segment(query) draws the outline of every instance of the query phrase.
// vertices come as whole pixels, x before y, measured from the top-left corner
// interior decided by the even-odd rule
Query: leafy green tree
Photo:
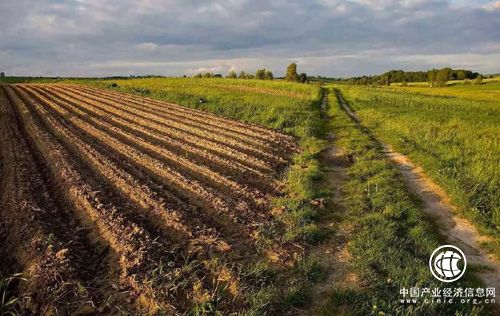
[[[478,75],[475,80],[474,83],[474,84],[479,85],[481,85],[483,82],[483,77],[482,75]]]
[[[434,87],[436,83],[436,78],[437,70],[433,69],[433,70],[428,71],[428,74],[427,79],[430,87]]]
[[[391,76],[389,74],[385,74],[383,75],[382,75],[379,81],[379,84],[384,85],[390,86],[391,82]]]
[[[5,77],[5,73],[4,72],[0,72],[0,77],[3,78]]]
[[[195,78],[202,78],[202,74],[201,73],[197,73],[194,77]]]
[[[464,70],[457,70],[456,75],[456,79],[458,80],[462,80],[466,79],[466,74]]]
[[[241,79],[247,79],[247,73],[246,75],[245,71],[241,71],[239,74],[238,78]]]
[[[214,76],[212,73],[206,72],[208,73],[204,73],[203,76],[202,74],[203,78],[210,78]]]
[[[297,73],[297,67],[296,63],[291,63],[293,64],[288,65],[285,77],[285,80],[290,81],[298,81],[299,77]]]
[[[268,80],[273,80],[274,77],[272,72],[268,70],[266,70],[265,73],[265,79]]]
[[[451,77],[451,69],[449,68],[443,68],[438,71],[435,78],[435,85],[439,87],[444,87],[450,79]]]
[[[265,69],[259,69],[256,71],[255,78],[255,79],[259,79],[264,80],[265,78]]]
[[[227,77],[227,78],[231,78],[233,79],[237,78],[237,75],[235,71],[233,70],[232,70],[228,72]]]
[[[306,73],[301,73],[299,76],[299,82],[303,83],[307,83],[308,79],[307,81],[307,77]]]

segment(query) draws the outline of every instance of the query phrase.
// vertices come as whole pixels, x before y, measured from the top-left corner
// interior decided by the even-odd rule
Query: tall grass
[[[366,125],[374,130],[381,138],[412,158],[417,163],[421,165],[429,176],[444,187],[462,213],[477,223],[484,233],[490,234],[495,240],[488,245],[500,255],[500,242],[498,237],[500,230],[500,101],[478,101],[470,100],[470,90],[468,98],[422,95],[403,90],[391,91],[383,89],[341,86],[341,90]],[[492,89],[485,84],[482,89]],[[500,94],[500,84],[495,91]],[[447,90],[449,94],[455,90]]]
[[[10,276],[0,276],[0,315],[19,315],[19,312],[17,310],[18,299],[12,292],[13,283],[17,283],[21,281],[26,281],[19,272]]]
[[[443,284],[432,277],[428,267],[429,256],[439,243],[439,238],[418,206],[418,202],[413,200],[397,170],[384,155],[383,150],[368,129],[358,127],[339,106],[336,99],[333,95],[330,99],[329,115],[333,117],[328,128],[335,136],[335,145],[343,150],[344,154],[351,157],[353,162],[347,168],[348,178],[342,188],[344,211],[339,221],[343,226],[347,224],[351,226],[352,235],[349,239],[347,246],[352,258],[349,272],[354,273],[356,282],[345,287],[331,289],[329,302],[321,311],[321,315],[336,315],[347,312],[352,315],[466,315],[484,312],[483,308],[456,302],[452,304],[426,303],[421,300],[414,304],[400,304],[400,289],[414,287],[442,288]],[[477,281],[470,278],[463,278],[453,286],[478,286]]]

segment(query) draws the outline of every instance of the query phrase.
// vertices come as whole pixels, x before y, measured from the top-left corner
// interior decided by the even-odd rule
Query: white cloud
[[[152,51],[157,49],[159,46],[157,44],[150,42],[146,42],[136,45],[136,48],[140,50],[148,51]]]
[[[21,1],[0,1],[0,30],[0,70],[9,74],[30,75],[103,75],[151,73],[177,75],[196,72],[201,69],[223,73],[231,69],[253,71],[264,66],[279,75],[291,60],[298,60],[300,70],[315,74],[340,76],[379,72],[395,68],[424,68],[436,65],[459,65],[461,59],[477,71],[500,72],[500,67],[492,56],[500,50],[500,28],[499,1],[425,0],[352,0],[348,1],[330,0],[301,1],[297,0],[216,0],[208,2],[200,0],[181,1],[169,0],[64,0],[25,0]]]

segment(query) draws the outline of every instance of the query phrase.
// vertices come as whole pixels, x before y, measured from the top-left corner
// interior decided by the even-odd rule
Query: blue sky
[[[189,75],[202,71],[226,74],[230,70],[243,70],[252,72],[259,68],[270,68],[277,76],[282,75],[287,64],[297,61],[300,72],[326,76],[349,76],[380,73],[392,69],[416,70],[447,66],[470,69],[485,73],[500,73],[500,1],[356,0],[347,1],[331,0],[298,1],[222,0],[205,1],[195,0],[176,1],[168,0],[2,0],[0,4],[0,70],[10,75],[91,76],[155,74],[162,75]]]

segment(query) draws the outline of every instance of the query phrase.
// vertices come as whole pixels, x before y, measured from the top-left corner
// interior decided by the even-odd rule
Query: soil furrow
[[[214,266],[210,260],[202,260],[213,256],[214,252],[227,252],[228,244],[221,243],[217,236],[209,234],[215,232],[211,229],[197,240],[190,236],[185,236],[190,241],[196,242],[186,247],[186,240],[180,241],[181,236],[173,237],[180,231],[170,232],[169,237],[158,231],[146,219],[134,216],[141,210],[129,204],[127,196],[120,196],[120,192],[113,191],[113,180],[107,181],[101,177],[98,171],[90,170],[103,184],[107,196],[114,195],[113,201],[118,207],[121,203],[132,210],[122,209],[130,214],[132,224],[136,224],[151,237],[152,243],[146,248],[147,252],[142,267],[144,269],[134,275],[132,286],[144,294],[139,297],[138,302],[150,311],[159,309],[164,312],[171,307],[160,302],[169,302],[176,307],[184,310],[190,299],[185,290],[199,283],[204,291],[218,291],[219,282],[226,284],[234,290],[225,294],[222,302],[239,300],[241,295],[236,289],[237,277],[225,268],[222,260],[217,260],[218,264]],[[175,263],[174,267],[170,266],[171,271],[160,276],[156,274],[158,264],[167,259],[172,259],[169,263]],[[196,272],[183,275],[183,266],[177,267],[177,263],[196,267]],[[185,284],[179,290],[179,284],[172,283],[171,279],[180,275],[188,279],[179,282]],[[73,150],[72,157],[80,157],[80,152]],[[234,258],[241,257],[242,253],[232,254]],[[43,107],[37,105],[39,111],[43,112]],[[71,144],[67,149],[71,152]],[[80,161],[80,165],[87,162]],[[50,103],[44,104],[50,107]],[[45,123],[45,129],[49,128]],[[171,243],[174,238],[175,244]],[[49,113],[44,114],[49,117]],[[215,285],[214,280],[218,280]],[[201,264],[197,262],[201,260]]]
[[[294,146],[292,138],[267,129],[235,122],[194,110],[191,121],[190,110],[171,105],[166,108],[149,100],[123,99],[72,86],[22,84],[0,86],[0,239],[2,243],[0,269],[3,276],[22,271],[29,281],[17,281],[9,287],[10,295],[20,298],[17,307],[22,314],[152,314],[183,315],[211,308],[237,314],[254,304],[248,295],[256,286],[245,271],[264,260],[276,261],[276,256],[289,255],[280,243],[271,243],[263,229],[274,222],[275,213],[271,211],[271,199],[279,195],[280,182],[276,178],[288,162]],[[280,143],[286,148],[286,152],[279,152]]]
[[[245,205],[241,203],[232,202],[232,204],[227,204],[228,199],[219,195],[211,189],[205,187],[196,181],[185,177],[174,170],[169,166],[158,160],[151,157],[132,147],[124,145],[119,139],[114,138],[83,121],[74,115],[67,119],[80,129],[86,131],[96,140],[100,140],[108,145],[109,151],[116,152],[128,157],[136,164],[141,165],[150,172],[150,175],[161,181],[163,185],[168,187],[177,194],[189,198],[191,203],[202,205],[203,209],[213,209],[217,212],[224,212],[236,223],[244,223],[253,222]],[[55,105],[51,103],[46,105]]]
[[[143,152],[156,159],[169,164],[177,172],[211,187],[234,200],[240,200],[249,205],[250,208],[261,209],[265,208],[268,204],[266,196],[257,190],[246,185],[242,185],[225,177],[216,171],[214,171],[202,165],[197,164],[196,160],[187,159],[152,143],[143,138],[127,132],[115,126],[93,117],[88,113],[81,103],[76,100],[72,100],[73,104],[63,102],[59,99],[56,100],[57,96],[53,96],[53,101],[63,106],[73,114],[78,116],[83,120],[98,128],[107,134],[112,135],[126,145],[131,146],[142,152]]]
[[[26,266],[27,274],[34,276],[34,284],[29,282],[24,288],[35,293],[29,296],[29,300],[23,303],[26,309],[40,312],[55,309],[62,311],[92,310],[94,303],[101,301],[101,313],[103,307],[102,300],[107,300],[110,305],[117,297],[112,285],[118,282],[117,276],[107,266],[110,262],[101,259],[106,247],[95,243],[87,234],[83,224],[73,217],[67,204],[54,198],[60,194],[58,184],[51,181],[46,173],[47,166],[39,158],[35,148],[26,143],[13,118],[8,133],[10,137],[4,138],[10,142],[5,147],[10,155],[10,177],[12,186],[6,185],[5,189],[12,194],[7,200],[12,204],[4,209],[11,211],[4,214],[11,218],[8,244],[14,247],[19,246],[22,258],[20,262],[30,260],[39,264]],[[35,302],[46,302],[47,306],[34,306]],[[12,102],[12,115],[16,111]],[[17,244],[18,240],[23,240],[23,245]]]
[[[228,146],[236,150],[261,159],[272,165],[273,167],[280,164],[285,164],[288,162],[280,157],[270,153],[263,151],[259,148],[252,147],[232,139],[229,139],[218,134],[195,127],[185,125],[160,116],[154,111],[150,111],[143,108],[137,109],[122,103],[115,101],[108,101],[106,102],[102,101],[97,103],[101,103],[119,110],[125,112],[148,119],[161,125],[176,129],[181,132],[202,138],[209,139],[225,146]],[[63,88],[63,93],[70,94],[75,94]],[[95,103],[97,102],[92,100]]]
[[[230,119],[219,116],[200,110],[186,108],[178,105],[149,98],[143,98],[129,94],[118,93],[109,91],[101,90],[89,87],[82,87],[81,88],[92,93],[96,93],[128,101],[132,100],[141,103],[148,103],[156,105],[164,109],[169,109],[174,112],[181,113],[186,116],[201,120],[199,122],[207,122],[220,128],[225,128],[235,132],[237,132],[254,137],[267,138],[278,138],[286,140],[293,143],[293,136],[284,135],[270,129],[250,123],[243,123]],[[73,85],[71,87],[79,88],[81,87]]]
[[[75,210],[82,221],[93,228],[94,238],[101,243],[110,247],[109,259],[119,270],[122,285],[131,287],[134,291],[133,295],[139,298],[136,302],[139,308],[148,308],[161,306],[164,310],[173,310],[173,306],[156,301],[151,290],[143,285],[143,281],[146,277],[147,266],[151,264],[153,259],[162,258],[160,254],[154,255],[153,250],[157,250],[149,233],[132,221],[125,215],[132,209],[132,205],[122,203],[103,183],[102,179],[98,180],[92,177],[92,172],[86,168],[86,163],[77,157],[71,157],[60,144],[53,139],[40,125],[44,125],[33,114],[31,106],[20,99],[9,87],[7,92],[10,99],[16,106],[16,114],[19,118],[25,134],[32,146],[36,148],[39,153],[38,160],[44,159],[47,163],[51,178],[61,186],[62,196]]]
[[[72,152],[72,156],[83,155],[95,168],[96,172],[98,172],[110,182],[116,182],[116,188],[122,191],[124,195],[128,195],[132,201],[141,206],[141,210],[145,216],[152,216],[151,220],[163,228],[166,232],[170,232],[170,238],[175,238],[177,243],[185,239],[189,229],[180,220],[179,211],[174,208],[169,208],[159,203],[135,181],[132,176],[124,172],[106,158],[106,156],[99,153],[94,149],[91,142],[85,142],[78,134],[69,132],[67,122],[58,120],[46,110],[47,108],[38,107],[37,111],[40,111],[40,116],[56,139]],[[21,88],[22,91],[18,90],[23,99],[27,99],[26,95],[34,99],[36,103],[48,104],[47,100],[41,97]]]
[[[272,174],[274,169],[266,162],[255,157],[228,146],[210,138],[191,134],[175,128],[161,122],[156,122],[151,120],[146,116],[138,115],[124,111],[120,108],[109,106],[96,102],[80,100],[106,113],[111,117],[116,117],[140,125],[140,126],[160,135],[173,138],[198,148],[209,151],[214,154],[219,155],[230,160],[235,160],[239,163],[251,168],[267,174]],[[61,97],[71,97],[70,92],[55,86],[50,86],[49,89],[57,91]]]
[[[248,183],[267,192],[271,192],[275,191],[277,185],[272,178],[252,168],[250,168],[236,161],[214,154],[209,151],[187,144],[187,143],[163,134],[160,136],[157,131],[140,125],[128,120],[115,116],[111,116],[106,112],[96,107],[83,102],[77,104],[69,98],[61,97],[59,94],[57,97],[69,103],[74,106],[78,106],[81,110],[92,116],[132,134],[139,136],[158,146],[169,149],[168,150],[187,158],[194,157],[199,164],[209,167],[213,170],[227,176],[232,179],[243,185]],[[50,94],[49,89],[36,86],[28,86],[39,92]]]
[[[0,105],[1,110],[0,141],[0,147],[2,162],[2,169],[0,205],[0,215],[5,231],[5,238],[2,250],[9,258],[1,263],[12,265],[1,269],[10,273],[22,272],[27,281],[22,283],[19,293],[22,306],[33,313],[39,313],[45,310],[64,309],[64,305],[71,305],[73,299],[82,300],[82,297],[77,297],[76,284],[82,282],[76,274],[78,270],[75,263],[74,256],[82,253],[72,247],[72,254],[68,253],[66,245],[70,245],[76,238],[63,234],[70,229],[66,222],[62,221],[61,210],[56,207],[50,197],[46,187],[26,145],[21,137],[12,114],[11,106],[0,91],[1,96]],[[63,293],[69,293],[57,301],[53,299]],[[33,304],[26,300],[30,297],[34,298]],[[18,240],[23,240],[23,244],[19,244]],[[85,299],[93,301],[90,296]],[[44,296],[46,300],[38,300]]]
[[[209,121],[197,119],[194,117],[180,114],[179,111],[173,111],[161,106],[157,106],[151,102],[139,102],[132,100],[113,99],[94,92],[87,92],[80,88],[80,89],[66,85],[65,90],[78,94],[82,97],[89,98],[97,102],[107,103],[108,102],[121,104],[125,104],[129,107],[139,110],[143,110],[149,113],[154,114],[168,121],[174,121],[191,129],[197,129],[221,135],[228,139],[245,144],[258,149],[264,148],[268,151],[275,151],[284,154],[289,148],[284,147],[281,151],[276,150],[278,146],[282,146],[283,144],[274,141],[274,139],[268,138],[260,138],[233,132],[226,129],[211,125]]]
[[[64,128],[53,123],[61,134],[65,134],[67,146],[78,146],[78,152],[85,155],[103,176],[107,177],[111,181],[116,181],[119,189],[123,190],[134,202],[145,208],[144,213],[152,217],[152,221],[166,229],[174,230],[171,234],[171,238],[186,242],[188,237],[196,237],[196,240],[207,241],[221,249],[227,250],[225,243],[217,245],[220,241],[215,237],[219,235],[219,229],[223,228],[223,235],[234,235],[238,230],[228,228],[219,223],[213,225],[213,228],[207,226],[203,223],[211,223],[215,220],[211,217],[203,216],[196,206],[191,206],[180,200],[173,193],[165,191],[162,185],[147,178],[141,170],[137,170],[130,162],[126,162],[125,157],[116,157],[98,141],[89,140],[89,136],[82,130],[75,127],[65,119],[63,113],[59,114],[49,113],[50,101],[42,96],[33,93],[28,89],[28,94],[47,106],[43,110],[43,116],[52,119],[57,116],[63,124]],[[189,236],[189,229],[192,230],[194,236]],[[87,142],[80,140],[87,138]],[[200,221],[200,217],[205,220]],[[132,170],[132,174],[128,173]]]

